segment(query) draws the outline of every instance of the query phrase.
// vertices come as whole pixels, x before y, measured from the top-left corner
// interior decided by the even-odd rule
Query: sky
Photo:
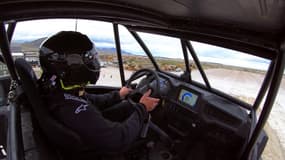
[[[96,46],[99,47],[115,48],[114,44],[114,40],[113,25],[110,23],[95,21],[84,20],[66,19],[54,19],[52,20],[41,20],[21,22],[17,23],[17,24],[13,38],[13,40],[24,41],[29,40],[33,40],[44,37],[48,37],[60,31],[65,30],[69,30],[73,31],[76,30],[87,35],[94,41]],[[241,66],[258,69],[267,70],[269,65],[270,61],[265,59],[260,58],[243,53],[232,50],[214,46],[196,42],[191,42],[200,60],[200,61],[204,61],[220,63],[224,64],[237,66]],[[144,33],[139,33],[139,34],[154,56],[173,58],[183,58],[180,40],[176,38],[169,37]],[[141,55],[145,55],[143,51],[136,41],[131,35],[124,27],[119,25],[119,29],[121,45],[122,50],[131,53]],[[75,25],[77,20],[77,26]]]

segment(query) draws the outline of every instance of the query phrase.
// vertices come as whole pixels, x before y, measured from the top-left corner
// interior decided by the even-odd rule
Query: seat
[[[53,147],[60,148],[58,149],[65,152],[76,151],[80,148],[80,149],[85,148],[81,140],[80,136],[70,129],[66,127],[51,116],[40,95],[39,87],[37,83],[37,78],[32,68],[23,58],[15,59],[15,66],[18,74],[22,83],[22,87],[31,105],[32,111],[34,115],[36,121],[41,131],[47,139],[49,143],[53,145]]]

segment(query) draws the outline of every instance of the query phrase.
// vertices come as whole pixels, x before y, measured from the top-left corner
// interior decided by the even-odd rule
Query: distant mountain
[[[11,46],[11,51],[15,53],[16,52],[22,52],[21,44],[19,43],[12,43]]]
[[[96,48],[99,53],[100,55],[100,53],[109,54],[113,54],[117,53],[116,48],[112,47],[109,47],[111,48],[97,46]],[[122,54],[127,55],[134,55],[131,53],[127,52],[123,50],[122,51],[121,50]]]
[[[38,50],[43,41],[47,38],[45,37],[31,41],[15,41],[15,42],[11,44],[11,48],[12,52],[38,52]],[[110,54],[115,54],[116,52],[116,48],[112,47],[103,47],[97,46],[96,48],[99,53]],[[132,53],[127,52],[123,50],[122,49],[122,54],[128,55],[132,55]]]
[[[43,37],[43,38],[38,39],[28,42],[23,43],[23,44],[33,46],[37,48],[39,48],[39,47],[42,43],[47,37]]]

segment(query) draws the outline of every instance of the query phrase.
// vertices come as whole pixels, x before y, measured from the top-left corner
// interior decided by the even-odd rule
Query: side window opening
[[[60,31],[78,31],[82,33],[87,35],[95,44],[96,48],[98,52],[101,63],[101,69],[100,78],[96,84],[99,85],[121,86],[120,74],[118,69],[117,56],[115,47],[113,30],[112,23],[103,22],[86,20],[78,19],[46,19],[44,20],[34,20],[30,21],[18,22],[11,42],[11,46],[14,59],[21,57],[25,59],[31,64],[38,78],[40,77],[42,72],[39,61],[39,55],[38,51],[39,47],[44,40],[48,37]],[[43,30],[38,28],[45,28]]]
[[[88,35],[95,44],[97,51],[99,55],[99,59],[101,67],[100,71],[100,75],[96,85],[103,85],[119,87],[122,85],[121,82],[121,78],[119,70],[118,58],[117,56],[115,43],[112,23],[84,20],[78,20],[78,31],[87,35]]]

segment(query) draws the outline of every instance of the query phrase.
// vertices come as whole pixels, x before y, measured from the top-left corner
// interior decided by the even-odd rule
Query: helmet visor
[[[98,58],[98,53],[96,52],[88,51],[84,54],[67,54],[65,58],[66,62],[69,67],[82,67],[83,64],[89,70],[95,72],[99,72],[100,70],[100,64]]]

